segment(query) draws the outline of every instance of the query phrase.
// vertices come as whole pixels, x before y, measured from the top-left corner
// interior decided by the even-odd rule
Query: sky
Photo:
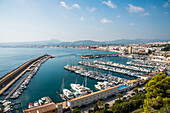
[[[0,0],[0,42],[11,42],[34,41],[56,39],[63,41],[90,40],[101,41],[105,41],[121,39],[170,39],[170,0]]]

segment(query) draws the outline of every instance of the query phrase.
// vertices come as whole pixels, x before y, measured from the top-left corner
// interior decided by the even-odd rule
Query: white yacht
[[[95,85],[94,85],[96,89],[101,90],[105,89],[112,86],[111,83],[110,83],[106,81],[102,82],[96,82],[99,84]]]
[[[67,89],[63,89],[63,94],[69,99],[73,99],[74,98],[74,94],[69,90]]]
[[[85,95],[91,93],[93,92],[89,89],[90,88],[84,87],[82,84],[82,86],[79,84],[70,84],[71,88],[75,91],[81,94],[81,95]]]

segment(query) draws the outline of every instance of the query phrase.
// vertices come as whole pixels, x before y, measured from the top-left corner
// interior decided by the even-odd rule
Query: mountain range
[[[71,42],[64,42],[56,39],[52,39],[52,40],[39,41],[23,42],[0,42],[0,46],[2,47],[15,46],[72,46],[87,45],[103,45],[120,44],[124,45],[122,44],[132,44],[143,43],[158,42],[165,42],[170,41],[170,40],[153,39],[134,39],[132,40],[128,39],[124,39],[109,41],[100,41],[86,40],[82,40]]]

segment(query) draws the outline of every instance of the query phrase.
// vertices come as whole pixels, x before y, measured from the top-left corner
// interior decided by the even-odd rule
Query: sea
[[[59,96],[56,92],[62,92],[61,87],[63,83],[63,79],[64,81],[64,88],[71,89],[70,85],[71,83],[75,83],[77,78],[77,83],[82,84],[84,83],[85,79],[86,78],[82,76],[69,71],[64,69],[64,66],[69,64],[70,65],[78,65],[78,62],[83,60],[80,58],[82,55],[101,54],[118,54],[118,53],[106,51],[93,50],[83,49],[58,48],[57,48],[0,48],[0,77],[1,77],[10,72],[24,63],[30,60],[45,54],[49,54],[50,55],[55,56],[55,58],[50,59],[45,62],[31,80],[27,87],[27,88],[18,99],[13,100],[11,99],[12,102],[17,103],[21,103],[22,109],[24,109],[28,108],[28,103],[33,103],[43,97],[48,96],[52,99],[51,100],[57,103],[62,101]],[[103,57],[105,58],[86,59],[86,61],[88,61],[92,62],[93,60],[97,60],[110,61],[123,64],[127,64],[125,63],[132,60],[127,58],[121,57]],[[130,80],[134,79],[136,78],[132,77],[122,74],[112,72],[108,72],[103,70],[98,69],[99,72],[104,73],[110,73],[115,76],[116,76]],[[87,87],[88,87],[95,92],[96,91],[97,91],[94,86],[98,81],[93,79],[87,78]],[[20,81],[24,76],[14,84],[7,92],[11,91]],[[1,96],[0,99],[2,100],[5,96]]]

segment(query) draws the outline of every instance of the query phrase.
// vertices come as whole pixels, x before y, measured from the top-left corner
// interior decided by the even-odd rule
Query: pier
[[[118,54],[98,54],[94,55],[86,55],[79,57],[83,59],[90,58],[95,58],[108,57],[116,57],[120,55]]]
[[[45,55],[39,57],[31,60],[27,62],[15,69],[9,73],[8,73],[2,77],[0,79],[0,95],[1,95],[8,89],[21,77],[26,73],[28,72],[28,73],[14,89],[9,93],[5,99],[8,99],[10,96],[20,85],[27,77],[31,72],[35,69],[39,62],[45,62],[47,59],[52,58],[54,58],[50,55],[45,54]]]
[[[78,63],[81,65],[82,65],[95,68],[102,69],[108,71],[112,71],[113,72],[125,74],[130,76],[139,77],[137,76],[141,75],[145,73],[137,72],[132,72],[134,71],[124,69],[112,67],[110,66],[102,65],[93,63],[87,62],[84,61],[83,63],[82,61]]]

